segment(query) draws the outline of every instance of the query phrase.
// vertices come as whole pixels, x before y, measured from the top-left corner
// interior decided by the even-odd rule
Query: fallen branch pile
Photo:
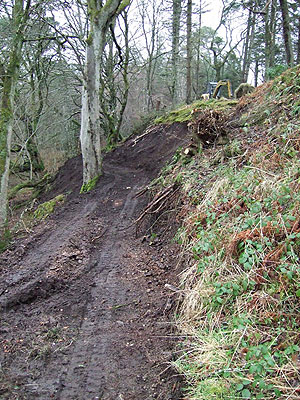
[[[189,121],[188,127],[193,136],[194,140],[197,142],[201,141],[205,146],[210,145],[215,143],[217,139],[221,136],[227,136],[228,130],[228,116],[223,112],[215,110],[210,109],[206,110],[199,110],[195,109],[193,112],[194,119],[190,122]]]
[[[138,231],[146,231],[152,228],[157,222],[161,215],[167,211],[171,210],[175,203],[178,198],[180,188],[177,182],[165,188],[161,191],[156,194],[152,200],[145,208],[135,222],[136,226],[136,234],[138,234]]]

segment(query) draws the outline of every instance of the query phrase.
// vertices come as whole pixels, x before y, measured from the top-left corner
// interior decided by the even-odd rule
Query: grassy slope
[[[189,256],[190,262],[182,276],[183,300],[177,322],[180,330],[188,338],[182,344],[182,353],[175,365],[187,379],[186,400],[233,399],[299,399],[300,337],[300,263],[299,259],[300,251],[300,119],[300,70],[299,65],[274,81],[257,89],[254,93],[242,99],[237,107],[235,117],[239,119],[240,127],[231,129],[231,143],[222,148],[205,150],[187,163],[181,158],[166,169],[162,181],[165,186],[174,180],[182,182],[183,224],[177,235],[184,253]]]

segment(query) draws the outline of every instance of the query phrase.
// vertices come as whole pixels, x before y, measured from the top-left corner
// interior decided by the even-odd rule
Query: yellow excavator
[[[209,98],[217,98],[221,96],[219,96],[220,90],[223,86],[227,87],[227,90],[228,98],[232,98],[232,93],[231,84],[229,80],[221,80],[218,82],[209,82],[208,86],[208,90]]]

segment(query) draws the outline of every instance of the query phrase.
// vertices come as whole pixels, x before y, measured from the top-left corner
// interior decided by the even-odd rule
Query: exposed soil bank
[[[180,390],[178,380],[168,366],[176,340],[167,316],[173,302],[173,295],[164,287],[165,283],[176,283],[177,245],[158,242],[155,248],[135,237],[133,222],[148,201],[143,197],[136,198],[135,194],[154,177],[179,146],[187,140],[187,130],[182,124],[167,128],[160,127],[138,139],[130,139],[121,147],[106,156],[104,162],[104,174],[93,193],[78,195],[81,183],[81,158],[70,160],[60,171],[48,199],[71,190],[66,202],[45,222],[36,227],[30,236],[18,241],[0,257],[0,319],[0,399],[111,400],[180,399]]]

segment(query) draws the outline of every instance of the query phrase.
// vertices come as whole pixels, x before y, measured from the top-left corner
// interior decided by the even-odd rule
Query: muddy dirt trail
[[[135,197],[136,193],[151,181],[179,146],[187,141],[186,126],[176,125],[168,128],[160,127],[139,138],[130,139],[125,144],[106,156],[104,160],[104,174],[94,191],[85,195],[79,195],[81,168],[81,158],[69,160],[59,172],[52,191],[46,195],[51,198],[60,193],[70,192],[65,203],[47,220],[34,228],[30,234],[16,241],[12,247],[0,256],[0,308],[1,312],[0,329],[0,399],[113,400],[179,399],[181,394],[178,378],[169,366],[176,340],[168,316],[175,295],[165,288],[165,283],[175,284],[178,271],[175,267],[178,254],[176,245],[157,240],[156,247],[136,237],[134,221],[148,201],[145,197]]]

